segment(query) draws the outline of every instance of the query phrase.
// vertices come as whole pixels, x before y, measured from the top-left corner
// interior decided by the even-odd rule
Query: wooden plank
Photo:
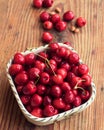
[[[104,109],[104,70],[104,43],[103,45],[104,39],[104,0],[85,0],[87,1],[81,0],[64,0],[62,1],[58,0],[54,0],[54,4],[52,8],[48,9],[48,11],[54,10],[56,6],[61,8],[63,13],[68,10],[72,10],[75,14],[76,18],[80,16],[87,18],[87,25],[81,29],[81,30],[78,34],[74,34],[67,30],[61,33],[57,33],[56,31],[51,31],[55,36],[55,40],[61,42],[67,41],[71,41],[73,46],[78,52],[80,56],[83,60],[89,66],[91,74],[96,85],[97,91],[97,95],[95,100],[93,104],[88,108],[84,111],[67,119],[57,123],[47,126],[42,127],[36,126],[28,122],[22,114],[11,91],[10,86],[7,79],[6,74],[5,67],[6,69],[6,64],[10,58],[15,52],[20,51],[24,51],[28,47],[36,47],[42,45],[41,37],[43,30],[39,21],[39,14],[45,9],[36,9],[32,7],[32,1],[28,0],[22,1],[11,0],[3,1],[5,0],[0,0],[0,61],[0,118],[0,130],[70,130],[104,130],[104,115],[103,117]]]

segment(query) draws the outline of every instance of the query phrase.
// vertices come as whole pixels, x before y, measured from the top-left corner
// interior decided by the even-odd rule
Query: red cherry
[[[43,22],[48,21],[50,18],[50,16],[48,12],[44,11],[40,14],[40,20]]]
[[[86,22],[86,19],[81,17],[79,17],[78,19],[77,17],[76,24],[79,28],[80,27],[85,26]]]
[[[30,65],[32,65],[34,63],[35,57],[34,53],[30,53],[26,55],[25,58],[25,64]]]
[[[59,46],[57,42],[52,42],[54,43],[50,43],[49,46],[51,51],[55,51],[60,48],[59,47]]]
[[[71,64],[75,64],[79,62],[79,55],[76,53],[74,52],[70,54],[69,57],[69,61]]]
[[[53,2],[53,0],[43,0],[43,7],[47,8],[52,6]]]
[[[53,25],[51,21],[45,21],[43,24],[44,29],[45,29],[49,30],[53,28]]]
[[[66,22],[62,21],[60,21],[56,23],[55,28],[56,30],[60,32],[65,30],[67,25]]]
[[[66,104],[64,110],[65,111],[72,109],[72,105],[68,104]]]
[[[68,72],[71,68],[68,62],[62,62],[61,64],[61,68],[63,68],[67,70]]]
[[[69,42],[64,42],[64,44],[71,46],[71,43]]]
[[[23,93],[26,95],[31,95],[35,93],[37,89],[37,88],[34,83],[33,81],[29,81],[26,85],[26,86],[23,87]]]
[[[43,7],[42,6],[42,0],[33,0],[33,3],[34,7],[39,8]]]
[[[85,101],[89,99],[90,95],[89,91],[86,90],[80,94],[81,99]]]
[[[77,89],[73,89],[72,91],[76,97],[78,94],[78,90]]]
[[[62,47],[58,47],[60,48],[56,50],[58,51],[56,52],[59,57],[65,57],[66,55],[66,48]]]
[[[68,72],[67,77],[67,81],[70,81],[71,82],[74,77],[76,77],[74,73],[70,72]]]
[[[43,42],[44,42],[48,43],[52,41],[53,37],[51,33],[47,32],[43,32],[42,38]]]
[[[45,96],[43,99],[43,104],[44,106],[49,105],[52,103],[52,99],[48,96]]]
[[[54,24],[60,21],[60,17],[59,14],[53,14],[51,17],[51,22]]]
[[[35,80],[38,76],[39,78],[40,72],[40,70],[38,68],[34,67],[35,68],[31,68],[28,73],[29,75],[30,80]]]
[[[73,92],[70,90],[71,91],[67,91],[65,94],[64,99],[67,104],[71,103],[75,100],[75,96]]]
[[[33,109],[31,113],[33,116],[40,117],[40,119],[43,115],[42,114],[42,109],[38,107],[37,107]]]
[[[85,88],[85,86],[90,86],[91,84],[91,76],[89,75],[84,75],[81,77],[83,81],[82,84]]]
[[[23,66],[19,64],[12,64],[9,69],[9,73],[12,77],[13,76],[17,74],[23,70]]]
[[[40,84],[38,84],[37,87],[37,93],[40,95],[44,95],[46,91],[46,87],[44,85]]]
[[[51,93],[53,97],[58,97],[56,98],[61,97],[62,93],[62,92],[61,88],[57,85],[55,85],[51,87]]]
[[[48,84],[50,80],[50,75],[48,73],[44,72],[42,74],[41,72],[40,78],[40,82],[43,84]]]
[[[57,66],[57,62],[53,59],[51,59],[50,58],[49,63],[54,65]]]
[[[54,115],[55,113],[55,108],[51,105],[46,105],[44,109],[43,108],[43,112],[44,116],[49,117]]]
[[[23,86],[17,86],[16,88],[18,93],[21,94],[22,92]]]
[[[14,56],[13,63],[17,64],[21,64],[24,65],[25,64],[25,60],[24,55],[20,53],[16,53]]]
[[[47,56],[46,52],[42,52],[38,53],[38,59],[43,62],[45,62],[46,59],[48,59],[48,54]]]
[[[57,98],[53,100],[53,106],[57,109],[61,109],[61,110],[65,109],[65,104],[63,100],[61,99],[63,98]]]
[[[74,65],[71,69],[71,73],[72,72],[77,76],[79,76],[79,72],[78,69],[79,67],[75,65],[75,67]]]
[[[62,58],[56,55],[53,55],[52,58],[53,59],[58,63],[61,63],[62,59]]]
[[[57,69],[56,73],[62,75],[63,79],[65,79],[67,75],[67,73],[66,69],[62,68],[58,68],[60,69]]]
[[[27,105],[26,108],[29,113],[33,112],[32,111],[32,109],[31,105]]]
[[[82,79],[79,77],[75,76],[75,78],[74,76],[70,82],[71,87],[75,87],[76,85],[81,86],[82,84]]]
[[[62,75],[58,74],[56,76],[55,74],[52,78],[53,82],[57,84],[62,84],[63,83],[63,79]]]
[[[78,96],[76,96],[73,102],[73,105],[76,107],[80,106],[82,101],[81,102],[81,98]]]
[[[87,65],[85,64],[80,64],[78,67],[78,71],[80,75],[82,75],[87,74],[89,70]]]
[[[51,65],[45,69],[47,73],[51,74],[52,76],[54,74],[57,68],[57,66],[53,64],[49,64]]]
[[[23,94],[20,98],[23,104],[26,105],[28,104],[30,100],[30,96],[24,95]]]
[[[19,72],[21,73],[17,74],[14,80],[17,85],[23,85],[27,83],[28,79],[28,75],[25,73]]]
[[[65,92],[66,92],[71,90],[71,87],[68,82],[63,82],[60,87],[61,87],[62,91]]]
[[[40,71],[44,71],[45,67],[46,67],[45,63],[42,62],[38,60],[36,60],[35,63],[35,67],[39,69]]]
[[[31,106],[34,107],[38,107],[42,104],[42,100],[43,101],[41,96],[37,94],[34,94],[31,99]]]
[[[63,18],[65,21],[72,21],[70,20],[74,19],[74,15],[72,11],[68,11],[64,13]]]

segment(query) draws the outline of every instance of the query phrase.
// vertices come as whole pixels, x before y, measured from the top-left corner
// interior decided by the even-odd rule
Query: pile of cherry
[[[59,14],[60,13],[55,13],[54,11],[54,14],[51,14],[46,11],[43,11],[40,15],[40,20],[42,23],[43,27],[46,31],[44,31],[42,35],[42,41],[46,43],[52,42],[53,38],[53,35],[49,32],[47,32],[47,30],[50,30],[54,28],[56,31],[61,32],[65,30],[66,30],[67,26],[68,27],[67,23],[71,21],[75,18],[75,16],[73,12],[68,10],[69,11],[67,11],[64,13],[62,19]],[[33,0],[33,3],[34,7],[38,8],[45,7],[43,8],[48,8],[52,6],[53,4],[53,0]],[[78,32],[79,29],[77,29],[83,27],[86,23],[86,22],[85,18],[81,17],[78,17],[76,20],[75,25],[71,26],[70,29],[73,32]]]
[[[33,115],[39,117],[49,117],[57,114],[71,109],[79,106],[87,101],[90,97],[91,93],[90,94],[91,84],[91,77],[89,74],[89,70],[87,65],[82,63],[80,63],[80,59],[78,54],[77,53],[70,50],[65,47],[60,46],[59,44],[54,42],[49,44],[48,48],[44,51],[37,53],[30,52],[29,54],[24,55],[21,53],[16,53],[13,58],[12,63],[9,69],[9,74],[11,75],[15,85],[18,93],[23,104],[27,110],[29,112]]]

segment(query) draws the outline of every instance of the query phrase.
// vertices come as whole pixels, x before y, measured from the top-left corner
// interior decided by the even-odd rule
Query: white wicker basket
[[[57,121],[59,121],[63,119],[69,118],[72,115],[80,112],[81,111],[82,111],[88,107],[94,100],[95,99],[96,91],[95,85],[92,81],[91,86],[91,95],[89,99],[86,103],[83,104],[78,107],[72,109],[56,115],[51,117],[41,118],[36,117],[30,114],[25,108],[20,99],[15,86],[13,81],[12,78],[8,72],[9,67],[10,67],[12,62],[12,58],[11,58],[7,65],[7,69],[6,67],[7,72],[7,76],[11,86],[11,88],[15,97],[20,108],[22,112],[28,121],[36,125],[41,125],[39,126],[47,125],[51,124]],[[40,52],[44,50],[49,46],[47,45],[34,49],[31,49],[21,53],[25,55],[31,52],[39,53]],[[59,43],[60,45],[65,47],[75,52],[76,52],[73,48],[67,45],[60,43]],[[80,62],[82,62],[81,59]]]

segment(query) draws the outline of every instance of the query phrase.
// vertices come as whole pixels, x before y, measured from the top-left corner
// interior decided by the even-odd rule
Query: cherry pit
[[[86,102],[90,97],[91,95],[90,88],[91,90],[91,84],[92,80],[90,75],[89,74],[89,69],[87,65],[83,63],[80,62],[80,58],[78,54],[67,47],[68,45],[63,46],[56,42],[51,42],[45,50],[38,53],[32,52],[27,53],[29,54],[23,54],[19,52],[16,53],[13,58],[11,66],[9,68],[9,74],[10,74],[12,78],[19,96],[21,101],[28,112],[32,114],[34,116],[42,118],[43,117],[49,117],[66,111],[79,106]]]

